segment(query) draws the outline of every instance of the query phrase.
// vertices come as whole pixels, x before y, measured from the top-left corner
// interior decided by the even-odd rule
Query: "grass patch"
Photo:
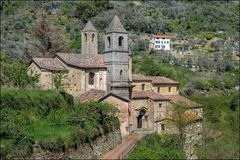
[[[42,121],[38,121],[31,124],[27,126],[26,126],[25,130],[27,135],[32,138],[37,142],[44,140],[48,140],[53,139],[63,138],[63,139],[67,137],[72,133],[76,131],[77,127],[75,126],[70,125],[66,124],[58,126],[51,125],[48,121],[44,120]]]

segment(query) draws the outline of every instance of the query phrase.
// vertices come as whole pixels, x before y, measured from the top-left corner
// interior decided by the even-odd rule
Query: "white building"
[[[150,41],[149,49],[150,47],[150,49],[159,50],[170,50],[170,40],[171,36],[161,35],[152,35]]]

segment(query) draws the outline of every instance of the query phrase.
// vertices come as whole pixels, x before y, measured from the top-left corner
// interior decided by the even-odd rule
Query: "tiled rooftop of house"
[[[87,92],[83,94],[82,94],[78,97],[77,98],[78,102],[79,102],[83,103],[88,101],[91,100],[95,100],[97,101],[104,97],[109,93],[105,92],[107,91],[99,90],[92,89]]]
[[[179,95],[171,95],[167,96],[169,95],[164,95],[164,97],[165,97],[171,101],[171,102],[181,105],[183,105],[189,108],[196,108],[201,107],[201,105],[191,100]]]
[[[176,117],[173,118],[172,116],[162,117],[158,118],[155,122],[158,122],[168,120],[178,120],[178,119],[181,120],[185,120],[183,121],[188,122],[200,120],[203,118],[193,113],[189,112],[186,112],[184,113],[179,117],[178,118]]]
[[[152,82],[154,84],[179,84],[179,82],[173,80],[162,76],[146,76],[139,74],[133,74],[132,79],[133,82]]]
[[[152,91],[133,91],[132,95],[133,99],[140,99],[138,98],[142,99],[145,98],[149,98],[153,100],[168,100],[167,98],[163,96]]]
[[[54,70],[61,70],[65,69],[64,65],[59,59],[55,58],[33,58],[32,61],[37,64],[38,67],[42,69],[52,70],[56,71]]]
[[[152,35],[153,38],[171,38],[171,36],[163,35]]]
[[[81,54],[65,53],[58,53],[55,55],[65,63],[68,65],[69,65],[82,68],[107,68],[107,67],[104,63],[104,57],[101,55],[94,55],[88,54],[90,55],[85,54]]]

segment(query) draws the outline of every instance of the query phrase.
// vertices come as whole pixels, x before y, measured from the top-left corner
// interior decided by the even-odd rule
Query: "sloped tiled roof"
[[[190,122],[200,120],[202,119],[202,117],[195,114],[191,112],[186,112],[181,115],[182,120],[184,120],[186,122]],[[158,122],[168,120],[179,120],[175,117],[169,116],[165,117],[161,117],[154,122]]]
[[[132,94],[133,99],[137,99],[141,98],[139,99],[149,98],[153,100],[168,100],[167,98],[163,96],[152,91],[133,91]]]
[[[61,63],[59,59],[55,58],[32,58],[32,62],[36,63],[37,66],[41,69],[45,69],[54,71],[55,70],[64,70],[65,68],[64,64],[62,62]]]
[[[90,90],[83,94],[78,97],[77,98],[78,102],[79,102],[83,103],[88,101],[90,100],[94,100],[98,101],[99,100],[108,94],[106,91],[100,90],[90,89],[92,90]]]
[[[178,104],[183,105],[189,108],[196,108],[201,107],[201,105],[191,100],[179,95],[171,95],[167,96],[169,95],[164,95],[164,97],[168,99],[172,102]]]
[[[149,81],[151,82],[152,80],[146,76],[139,74],[133,74],[132,77],[132,81],[140,81],[144,82]]]
[[[129,102],[129,99],[125,99],[125,98],[119,96],[112,93],[110,93],[106,91],[100,90],[92,89],[86,92],[87,93],[82,94],[76,98],[78,102],[82,103],[92,100],[100,101],[104,99],[109,96],[113,96],[124,101]]]
[[[179,82],[173,80],[162,76],[146,76],[151,79],[153,84],[179,84]]]
[[[137,82],[139,81],[144,82],[149,81],[153,83],[154,84],[179,84],[179,82],[173,80],[162,76],[146,76],[139,74],[133,74],[132,79],[133,83],[134,81]]]
[[[69,65],[82,68],[107,68],[107,67],[104,63],[104,57],[101,55],[94,55],[82,54],[64,53],[57,53],[56,56],[61,60],[68,65]]]
[[[107,29],[106,28],[106,33],[113,32],[127,33],[127,32],[124,28],[118,17],[118,16],[115,15],[114,18]]]
[[[84,32],[89,31],[96,32],[96,30],[91,21],[89,20],[87,24],[85,26],[83,30]]]
[[[157,38],[171,38],[171,36],[163,35],[152,35],[152,37]]]

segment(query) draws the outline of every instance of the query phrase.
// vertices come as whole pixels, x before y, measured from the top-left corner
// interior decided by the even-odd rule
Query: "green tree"
[[[66,79],[68,75],[68,70],[59,70],[61,71],[56,71],[53,75],[53,79],[55,88],[60,91],[64,91],[69,85],[69,84]]]
[[[28,69],[27,65],[20,61],[14,60],[12,60],[4,56],[6,55],[2,54],[1,55],[1,75],[0,82],[1,80],[1,85],[9,87],[13,87],[22,88],[31,87],[35,88],[37,83],[39,82],[39,77],[40,75],[35,73],[32,71],[31,70],[28,74]]]

